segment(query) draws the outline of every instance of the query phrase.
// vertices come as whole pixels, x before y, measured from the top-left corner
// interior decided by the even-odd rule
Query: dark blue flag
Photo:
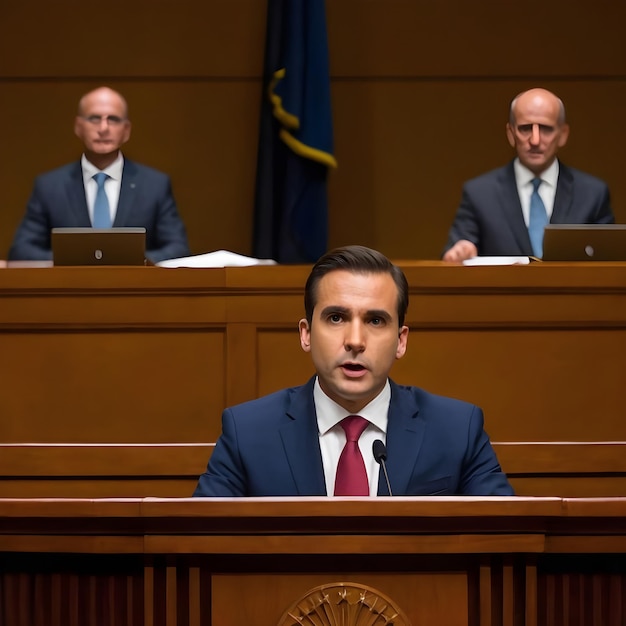
[[[281,263],[313,263],[326,252],[328,235],[327,200],[327,175],[329,167],[337,167],[334,156],[327,38],[324,0],[268,0],[263,96],[257,168],[254,237],[254,257],[272,258]]]

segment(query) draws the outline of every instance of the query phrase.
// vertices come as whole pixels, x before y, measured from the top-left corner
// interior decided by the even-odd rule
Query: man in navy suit
[[[513,490],[502,471],[483,426],[482,409],[468,403],[435,395],[414,387],[397,385],[387,377],[394,362],[405,354],[409,329],[403,324],[408,304],[408,283],[402,271],[379,252],[360,246],[350,246],[329,252],[314,265],[305,287],[305,317],[299,323],[301,349],[311,354],[317,374],[305,385],[288,389],[224,410],[222,417],[222,433],[193,495],[198,496],[307,496],[334,495],[338,464],[347,439],[342,422],[354,414],[364,419],[365,429],[358,439],[358,454],[367,474],[365,493],[341,495],[390,495],[387,483],[372,453],[374,440],[381,440],[386,445],[389,482],[393,495],[513,495]]]
[[[517,151],[517,158],[507,165],[469,181],[463,187],[461,202],[449,234],[443,257],[445,261],[459,262],[475,256],[542,256],[532,247],[529,229],[533,180],[539,178],[538,191],[546,211],[548,222],[581,224],[610,223],[615,222],[610,203],[609,189],[603,181],[590,175],[566,166],[557,159],[557,151],[566,144],[569,134],[563,102],[554,94],[544,89],[535,88],[519,94],[511,103],[506,132],[509,143]]]
[[[9,260],[52,260],[51,243],[51,229],[57,227],[91,227],[94,223],[94,208],[99,187],[94,176],[101,172],[105,173],[104,191],[109,206],[104,227],[146,227],[146,257],[153,262],[189,255],[186,232],[173,197],[169,176],[124,158],[120,150],[130,137],[131,127],[126,100],[119,93],[105,86],[85,94],[80,101],[74,127],[75,133],[84,144],[84,153],[79,162],[72,163],[37,177],[24,217],[17,230],[8,256]]]

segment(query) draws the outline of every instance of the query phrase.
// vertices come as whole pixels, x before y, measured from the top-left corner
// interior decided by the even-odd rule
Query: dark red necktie
[[[363,458],[358,445],[358,440],[370,422],[360,416],[354,415],[345,418],[340,423],[346,434],[347,441],[341,453],[337,468],[334,496],[369,496],[369,489],[368,478]]]

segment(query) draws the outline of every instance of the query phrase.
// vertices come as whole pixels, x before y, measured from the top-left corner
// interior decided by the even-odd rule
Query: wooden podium
[[[613,626],[626,621],[626,499],[494,498],[441,498],[139,499],[103,500],[0,500],[0,622],[4,626],[292,626],[314,624],[333,626],[423,625],[470,626]]]

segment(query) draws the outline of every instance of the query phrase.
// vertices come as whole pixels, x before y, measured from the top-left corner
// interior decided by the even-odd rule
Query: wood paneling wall
[[[464,180],[506,162],[512,154],[503,134],[510,98],[522,89],[539,85],[555,90],[565,101],[573,132],[562,155],[565,162],[604,178],[610,184],[617,221],[626,221],[626,181],[621,148],[626,142],[626,129],[619,123],[626,99],[626,45],[622,31],[626,10],[624,3],[557,0],[530,12],[513,3],[457,0],[345,0],[327,3],[336,148],[339,167],[330,177],[330,246],[362,242],[397,258],[437,258],[444,244]],[[91,88],[105,83],[122,91],[128,98],[134,127],[126,155],[170,173],[194,254],[224,247],[245,254],[251,254],[254,185],[266,4],[261,0],[113,0],[101,9],[65,0],[60,2],[4,0],[0,25],[0,115],[4,122],[0,174],[0,257],[5,255],[28,198],[34,176],[78,157],[81,148],[71,129],[78,97]]]
[[[313,374],[311,359],[299,346],[296,321],[303,315],[303,285],[310,268],[304,266],[265,266],[227,269],[91,268],[4,269],[0,274],[0,496],[189,496],[221,430],[221,409],[302,382]],[[525,266],[469,268],[416,260],[402,264],[409,281],[411,303],[406,320],[411,329],[408,354],[395,365],[391,375],[398,383],[417,385],[433,392],[468,400],[484,408],[487,430],[518,493],[526,495],[616,496],[626,494],[625,427],[623,404],[623,359],[626,352],[626,264],[536,264]]]

